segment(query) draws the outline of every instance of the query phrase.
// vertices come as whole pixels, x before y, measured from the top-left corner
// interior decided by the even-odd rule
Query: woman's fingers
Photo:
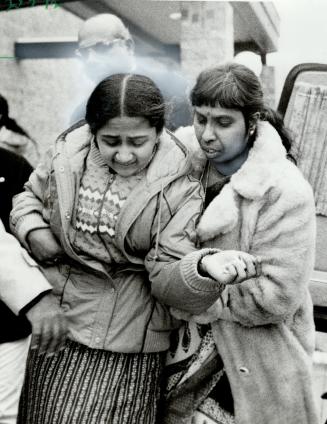
[[[57,304],[54,297],[51,293],[48,293],[35,304],[26,314],[32,325],[32,332],[33,334],[31,348],[33,349],[38,348],[41,355],[43,353],[52,354],[61,349],[66,339],[68,330],[67,319],[63,312]]]
[[[53,327],[56,323],[51,319],[47,320],[43,320],[41,321],[42,325],[41,330],[39,348],[39,354],[47,353],[50,344],[53,336]]]
[[[32,336],[31,341],[30,348],[33,350],[37,349],[40,344],[40,334],[34,333]]]
[[[63,321],[56,319],[52,321],[44,322],[43,330],[40,338],[39,349],[39,353],[41,354],[45,353],[47,357],[48,356],[52,356],[57,352],[63,349],[65,342],[67,334],[67,328]]]
[[[241,257],[241,259],[244,263],[245,265],[246,273],[249,279],[250,278],[256,276],[256,264],[255,266],[256,260],[252,255],[248,254],[243,254]]]
[[[247,268],[246,263],[242,260],[238,259],[232,262],[235,268],[237,273],[237,277],[236,282],[239,282],[245,280],[247,277]]]
[[[51,356],[55,354],[59,349],[59,347],[61,343],[60,324],[56,321],[55,321],[52,326],[53,327],[49,330],[51,331],[51,336],[45,348],[46,356]]]
[[[203,257],[201,262],[204,267],[206,272],[215,280],[223,284],[232,284],[239,283],[247,279],[254,278],[261,274],[261,260],[245,252],[237,251],[223,251],[221,252]]]
[[[214,424],[218,421],[216,421],[210,418],[206,415],[199,411],[196,411],[192,417],[190,423],[191,424]]]
[[[233,260],[231,264],[229,264],[226,268],[229,272],[234,274],[234,279],[229,282],[229,284],[236,284],[240,283],[245,280],[251,278],[256,275],[256,271],[253,263],[247,262],[246,262],[242,259],[237,258]],[[248,268],[249,266],[250,270],[249,272]]]
[[[224,273],[229,274],[231,277],[231,279],[235,279],[237,276],[237,270],[232,262],[231,263],[225,266]]]

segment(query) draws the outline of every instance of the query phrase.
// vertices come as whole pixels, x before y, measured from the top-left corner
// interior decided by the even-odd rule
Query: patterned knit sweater
[[[86,163],[79,190],[77,208],[75,216],[75,220],[76,236],[73,244],[76,250],[81,254],[89,256],[108,264],[114,263],[123,263],[127,261],[117,247],[115,239],[115,227],[121,209],[129,194],[145,175],[145,170],[136,175],[129,177],[123,177],[113,173],[103,159],[96,145],[92,142],[90,151],[87,158]]]

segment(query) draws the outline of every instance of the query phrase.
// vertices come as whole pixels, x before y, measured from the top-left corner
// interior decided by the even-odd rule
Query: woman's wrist
[[[205,255],[199,260],[198,265],[198,270],[199,274],[203,277],[209,277],[210,279],[210,276],[207,271],[207,269],[205,263],[206,259],[205,258],[209,255]]]

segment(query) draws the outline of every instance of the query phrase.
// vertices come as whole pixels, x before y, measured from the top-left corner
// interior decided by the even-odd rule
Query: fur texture
[[[275,129],[267,123],[263,122],[258,126],[258,136],[253,147],[250,152],[247,160],[243,165],[232,177],[230,183],[226,185],[218,196],[208,206],[201,219],[197,229],[199,240],[203,242],[230,231],[236,226],[239,214],[239,206],[237,202],[238,196],[242,197],[249,200],[259,200],[276,184],[276,180],[285,160],[286,152]]]
[[[212,317],[215,308],[211,308],[207,315],[212,321],[212,327],[217,349],[222,358],[232,390],[237,424],[313,424],[318,422],[313,395],[311,369],[311,357],[314,346],[314,329],[312,304],[308,288],[308,283],[313,269],[315,245],[315,209],[312,190],[295,165],[286,159],[286,152],[276,131],[267,121],[258,123],[258,135],[246,161],[209,205],[200,220],[197,231],[203,247],[243,250],[262,259],[262,272],[259,277],[226,287],[228,299],[223,308],[216,307],[217,317]],[[195,137],[189,128],[185,139],[179,131],[179,136],[185,145],[189,145],[190,137]],[[197,175],[202,171],[195,149],[193,153]],[[202,313],[201,322],[205,318]]]

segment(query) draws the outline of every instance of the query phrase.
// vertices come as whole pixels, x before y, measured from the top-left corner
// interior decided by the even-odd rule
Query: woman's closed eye
[[[133,146],[137,147],[141,146],[147,142],[148,138],[143,136],[141,137],[134,137],[129,139],[129,141]]]
[[[100,140],[110,146],[117,146],[120,142],[120,137],[110,136],[102,136]]]
[[[214,119],[216,124],[217,125],[221,127],[226,128],[232,125],[233,121],[233,120],[228,117],[218,117]]]
[[[205,125],[207,122],[207,118],[205,116],[198,114],[196,114],[197,123],[201,125]]]

